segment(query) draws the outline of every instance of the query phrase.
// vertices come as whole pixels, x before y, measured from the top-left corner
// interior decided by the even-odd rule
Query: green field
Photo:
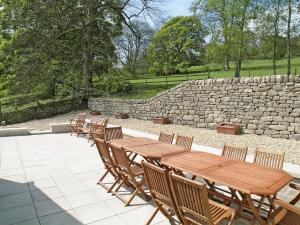
[[[227,71],[223,71],[222,65],[198,66],[191,67],[184,71],[181,71],[181,74],[176,74],[167,76],[162,76],[144,75],[139,77],[135,79],[130,80],[130,82],[134,87],[134,91],[126,95],[115,96],[127,99],[135,98],[140,99],[146,99],[152,97],[165,90],[182,82],[189,80],[197,80],[211,78],[225,78],[234,77],[235,71],[234,67],[234,63],[231,63],[231,69]],[[273,75],[272,60],[249,60],[242,63],[241,77],[256,76],[262,76]],[[283,75],[287,73],[287,59],[282,59],[277,61],[277,74]],[[292,58],[291,66],[292,74],[300,74],[300,57]]]

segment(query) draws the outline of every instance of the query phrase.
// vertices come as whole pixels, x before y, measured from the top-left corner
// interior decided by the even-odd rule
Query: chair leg
[[[154,211],[148,220],[145,224],[146,225],[150,225],[152,221],[156,215],[158,213],[159,209],[157,206]]]
[[[228,224],[229,225],[233,225],[233,223],[236,217],[236,213],[234,210],[231,215],[230,220]]]
[[[136,188],[136,189],[131,196],[125,205],[125,206],[129,206],[132,201],[134,198],[138,193],[140,191],[139,188]]]

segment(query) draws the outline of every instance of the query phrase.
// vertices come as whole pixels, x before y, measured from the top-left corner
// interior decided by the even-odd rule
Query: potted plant
[[[118,119],[125,119],[129,118],[129,115],[126,113],[118,112],[120,113],[115,114],[115,118]]]
[[[101,115],[101,111],[97,110],[92,110],[91,112],[90,110],[90,114],[94,116]]]
[[[239,124],[225,123],[220,123],[219,125],[218,123],[217,129],[217,133],[221,133],[225,134],[236,135],[240,134],[240,126]]]
[[[169,117],[154,117],[153,119],[152,117],[152,122],[155,124],[169,124],[170,122],[170,121]]]

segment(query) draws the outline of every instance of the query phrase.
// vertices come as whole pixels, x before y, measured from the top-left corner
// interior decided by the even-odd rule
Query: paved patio
[[[96,183],[103,171],[103,167],[95,147],[91,147],[87,140],[66,134],[48,134],[46,135],[40,135],[0,138],[1,150],[0,181],[0,225],[7,225],[11,224],[26,225],[81,225],[85,224],[100,225],[143,225],[151,214],[153,209],[152,205],[138,198],[133,201],[133,206],[124,207],[123,203],[100,187]],[[160,214],[154,219],[153,224],[171,224]],[[293,196],[293,191],[286,188],[282,194],[287,198]],[[243,225],[248,223],[237,221],[235,225]]]

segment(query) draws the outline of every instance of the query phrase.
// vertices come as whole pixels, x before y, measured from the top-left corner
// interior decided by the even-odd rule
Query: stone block
[[[67,133],[71,132],[71,126],[70,128],[69,123],[53,123],[51,124],[50,125],[50,129],[52,133]]]
[[[0,128],[0,137],[11,136],[17,136],[28,135],[29,133],[29,132],[28,128]]]

